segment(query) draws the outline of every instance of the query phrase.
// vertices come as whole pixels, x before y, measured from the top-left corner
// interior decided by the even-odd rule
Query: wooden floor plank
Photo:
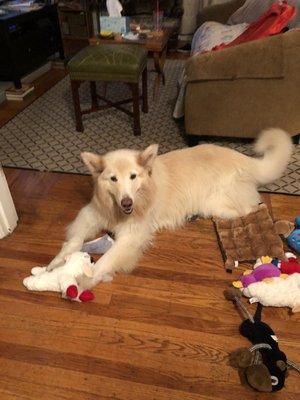
[[[112,283],[99,284],[95,291],[95,301],[88,304],[72,303],[61,299],[58,293],[30,293],[22,286],[22,279],[28,275],[33,266],[47,263],[57,251],[64,237],[64,229],[82,206],[90,199],[91,179],[85,176],[6,169],[6,174],[20,219],[14,234],[0,241],[0,400],[25,399],[60,399],[181,400],[219,400],[257,399],[257,394],[242,387],[236,372],[227,365],[227,355],[232,349],[249,344],[238,332],[240,318],[233,305],[223,300],[222,291],[239,273],[231,275],[225,272],[211,220],[200,220],[188,223],[183,229],[158,234],[153,245],[145,254],[133,274],[116,276]],[[300,362],[300,316],[291,314],[287,309],[265,308],[264,317],[280,338],[282,348],[293,361]],[[300,209],[299,197],[267,194],[263,198],[271,208],[275,218],[293,219]],[[261,395],[262,399],[296,400],[300,395],[299,377],[293,371],[288,378],[285,389],[277,395]],[[253,311],[256,305],[250,305],[249,309]]]
[[[53,394],[57,395],[61,394],[63,399],[74,399],[74,397],[85,400],[104,399],[111,399],[124,400],[128,399],[128,384],[122,380],[104,377],[97,375],[69,370],[63,371],[59,369],[47,366],[32,366],[32,373],[28,373],[28,369],[24,363],[9,360],[5,360],[5,367],[7,372],[8,380],[12,382],[7,384],[8,388],[11,392],[20,392],[20,387],[12,384],[15,376],[21,381],[22,393],[25,385],[33,395],[30,399],[41,398],[35,396],[37,394],[46,400],[54,398]],[[164,400],[180,400],[183,398],[187,400],[203,400],[222,399],[222,397],[216,395],[212,396],[201,394],[196,394],[142,384],[140,383],[130,382],[130,395],[132,400],[148,399],[153,400],[159,399]],[[40,374],[41,378],[38,382],[33,378],[34,374]],[[17,372],[14,371],[17,367]]]

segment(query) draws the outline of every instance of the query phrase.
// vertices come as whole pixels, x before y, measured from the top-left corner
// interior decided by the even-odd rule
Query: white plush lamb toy
[[[300,273],[294,273],[283,278],[281,277],[275,277],[269,282],[263,281],[252,283],[247,287],[241,290],[245,296],[250,298],[249,302],[259,302],[264,306],[287,307],[285,306],[292,308],[292,313],[300,312]]]
[[[52,291],[61,292],[63,297],[78,301],[89,301],[94,299],[94,296],[92,292],[88,290],[83,291],[80,293],[78,289],[78,285],[76,279],[81,276],[84,275],[88,277],[92,277],[94,264],[91,259],[88,253],[84,252],[75,252],[67,257],[64,265],[48,272],[45,267],[36,267],[31,270],[32,275],[24,279],[23,283],[26,288],[30,290],[41,291]]]

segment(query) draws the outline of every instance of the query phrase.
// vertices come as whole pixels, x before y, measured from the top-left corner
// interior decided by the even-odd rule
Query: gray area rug
[[[177,81],[183,65],[182,60],[167,60],[165,68],[166,76],[166,85],[160,87],[159,98],[152,100],[152,90],[155,74],[149,74],[149,114],[141,114],[142,135],[138,137],[133,136],[131,119],[125,114],[114,109],[107,110],[85,116],[83,120],[85,129],[84,133],[77,133],[75,128],[69,80],[67,76],[0,129],[0,162],[5,166],[35,169],[43,171],[52,171],[78,173],[88,173],[80,159],[80,151],[91,151],[101,153],[111,150],[125,147],[140,149],[152,143],[159,143],[161,153],[187,146],[184,136],[184,129],[183,124],[178,123],[171,117],[177,92]],[[300,194],[300,146],[296,145],[292,162],[285,175],[279,180],[260,189],[267,191],[294,194]],[[236,140],[225,139],[221,140],[212,139],[210,142],[230,147],[249,155],[253,154],[251,144]],[[125,85],[116,84],[107,86],[109,97],[113,100],[128,97],[129,93]],[[88,107],[90,103],[89,87],[87,83],[81,86],[81,99],[83,107]],[[99,91],[104,89],[99,85]]]

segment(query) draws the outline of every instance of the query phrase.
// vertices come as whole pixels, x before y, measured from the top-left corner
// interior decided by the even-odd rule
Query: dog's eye
[[[133,180],[138,176],[134,173],[130,175],[130,179]]]
[[[110,181],[117,182],[117,180],[116,176],[112,176],[110,179],[112,180]]]

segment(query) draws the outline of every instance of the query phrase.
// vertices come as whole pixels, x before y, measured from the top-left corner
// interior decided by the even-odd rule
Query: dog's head
[[[151,178],[153,165],[157,155],[158,149],[158,145],[154,144],[147,147],[144,151],[124,150],[119,150],[108,153],[104,155],[99,155],[92,153],[84,152],[80,155],[94,178],[97,191],[100,194],[108,193],[117,207],[125,214],[129,215],[133,212],[148,195],[149,185]]]

